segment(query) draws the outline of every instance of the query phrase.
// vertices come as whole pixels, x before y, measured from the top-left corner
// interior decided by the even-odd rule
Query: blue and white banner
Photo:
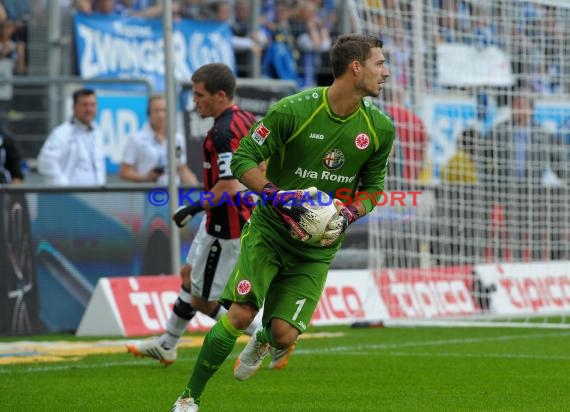
[[[144,78],[150,81],[155,92],[164,92],[164,31],[161,19],[144,19],[142,18],[76,14],[73,20],[78,70],[82,78],[116,78],[129,79]],[[175,79],[188,81],[195,70],[204,64],[218,62],[225,63],[235,71],[235,59],[231,41],[232,34],[229,25],[224,23],[194,21],[183,19],[173,24],[173,60]]]
[[[101,131],[106,162],[107,174],[117,174],[122,160],[124,149],[129,138],[139,131],[146,121],[146,112],[148,101],[147,96],[120,90],[113,91],[97,90],[98,109],[97,122]]]

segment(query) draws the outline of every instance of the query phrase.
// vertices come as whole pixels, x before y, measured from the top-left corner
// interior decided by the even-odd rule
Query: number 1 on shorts
[[[304,305],[306,301],[306,298],[302,299],[301,299],[295,302],[298,306],[292,318],[293,321],[296,321],[298,316]]]

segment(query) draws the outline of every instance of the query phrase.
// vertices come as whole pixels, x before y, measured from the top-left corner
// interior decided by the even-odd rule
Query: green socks
[[[193,397],[195,402],[198,403],[208,381],[219,368],[232,351],[238,338],[243,332],[233,327],[227,318],[225,313],[220,319],[210,330],[206,335],[187,388],[190,392],[190,396]]]
[[[269,343],[273,348],[274,346],[271,331],[268,327],[264,327],[257,331],[256,336],[256,340],[259,342],[263,344],[265,343]]]

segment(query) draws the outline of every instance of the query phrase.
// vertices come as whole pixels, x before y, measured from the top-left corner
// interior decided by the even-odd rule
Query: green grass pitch
[[[570,411],[570,330],[486,328],[391,328],[357,329],[346,327],[310,328],[311,333],[326,333],[326,337],[301,339],[287,368],[280,371],[273,371],[263,367],[250,381],[238,382],[232,376],[233,363],[244,343],[239,343],[230,357],[210,382],[202,399],[201,412],[415,411]],[[179,360],[169,368],[149,359],[135,358],[126,353],[87,356],[74,360],[25,364],[0,365],[0,411],[167,411],[186,384],[198,352],[198,348],[181,348],[179,352]],[[49,339],[74,339],[60,335]],[[35,340],[46,340],[44,335]]]

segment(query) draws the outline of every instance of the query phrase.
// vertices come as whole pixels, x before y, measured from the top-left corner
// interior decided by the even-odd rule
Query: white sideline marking
[[[482,358],[505,359],[517,359],[540,360],[566,360],[570,361],[570,356],[558,355],[545,355],[525,354],[503,353],[467,353],[459,352],[455,353],[451,352],[438,353],[426,352],[387,352],[381,356],[408,357],[424,357],[459,358]],[[345,351],[333,354],[336,356],[364,356],[368,357],[372,355],[378,354],[378,352],[368,351]],[[324,354],[316,350],[308,350],[297,353],[297,351],[293,352],[298,356],[313,355],[317,354],[322,355],[333,355],[332,353]]]
[[[339,352],[356,350],[375,349],[393,349],[409,347],[434,346],[487,342],[502,341],[527,340],[534,339],[565,337],[570,336],[570,332],[565,332],[561,333],[516,335],[509,335],[492,337],[474,338],[459,338],[428,341],[417,341],[389,344],[369,344],[349,346],[339,346],[327,348],[320,348],[318,353],[329,352]],[[297,349],[294,353],[302,353],[304,349]]]
[[[570,356],[558,355],[545,355],[525,354],[503,353],[426,353],[402,352],[389,352],[388,354],[392,356],[409,357],[456,357],[460,358],[464,357],[475,358],[484,358],[507,359],[519,359],[542,360],[570,360]]]
[[[321,355],[368,356],[372,354],[374,350],[408,348],[412,347],[435,346],[501,341],[529,340],[536,339],[566,337],[570,336],[570,332],[561,333],[516,335],[508,335],[492,337],[474,338],[461,338],[426,341],[415,341],[391,344],[360,344],[349,346],[337,346],[326,348],[305,349],[299,348],[295,350],[294,355]],[[7,367],[0,367],[0,375],[4,374],[46,372],[72,369],[90,369],[123,366],[145,366],[158,363],[153,359],[133,359],[128,361],[118,362],[110,362],[88,365],[75,363],[64,365],[56,365],[34,366],[18,369]],[[515,359],[556,360],[570,360],[570,356],[521,354],[481,353],[427,353],[401,352],[386,352],[391,356],[420,356],[443,357],[470,357]],[[197,357],[178,359],[177,363],[182,363],[195,361]],[[229,357],[234,358],[238,356],[234,354]]]
[[[383,322],[385,327],[433,327],[456,328],[462,327],[471,328],[475,327],[496,328],[516,328],[520,329],[524,328],[543,329],[570,329],[570,323],[542,323],[534,322],[530,323],[513,321],[509,322],[503,321],[491,321],[477,320],[475,319],[470,321],[448,320],[422,320],[419,322],[415,320],[398,319],[390,320],[390,319]]]

